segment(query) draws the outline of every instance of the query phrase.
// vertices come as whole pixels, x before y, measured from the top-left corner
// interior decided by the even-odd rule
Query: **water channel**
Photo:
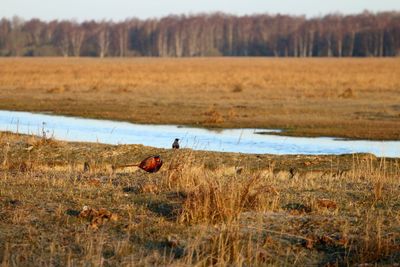
[[[46,135],[60,140],[104,143],[109,144],[141,144],[161,148],[170,148],[174,138],[180,138],[181,147],[203,150],[248,153],[261,154],[265,153],[272,154],[307,154],[311,155],[326,154],[372,153],[377,156],[392,157],[400,157],[400,141],[385,141],[349,140],[327,137],[292,137],[272,134],[281,131],[277,129],[233,129],[213,130],[173,125],[157,125],[139,124],[117,121],[80,118],[37,113],[10,111],[0,111],[0,131],[8,131],[42,136],[44,131]]]

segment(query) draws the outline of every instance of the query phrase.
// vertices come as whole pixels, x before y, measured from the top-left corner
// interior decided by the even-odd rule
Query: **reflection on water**
[[[53,136],[57,139],[72,141],[78,141],[97,142],[111,144],[140,144],[162,148],[170,148],[174,138],[181,138],[181,146],[201,150],[249,153],[292,154],[340,154],[361,152],[372,153],[378,156],[395,157],[400,157],[400,141],[372,141],[354,140],[350,141],[325,137],[318,138],[278,136],[265,134],[265,132],[279,132],[279,130],[257,129],[227,129],[219,131],[211,131],[206,129],[167,125],[147,125],[105,120],[99,120],[50,115],[26,112],[0,111],[0,130],[30,134],[41,135],[44,130],[48,136]]]

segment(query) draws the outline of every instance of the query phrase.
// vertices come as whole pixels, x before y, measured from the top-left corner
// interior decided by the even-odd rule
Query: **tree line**
[[[352,15],[333,14],[308,19],[304,16],[268,15],[235,16],[220,13],[185,16],[170,16],[158,19],[150,19],[142,20],[134,18],[119,22],[107,21],[86,21],[79,23],[75,21],[57,20],[46,22],[39,19],[24,20],[18,17],[0,19],[0,56],[59,56],[122,57],[135,56],[168,57],[236,56],[310,57],[377,57],[400,56],[400,12],[389,12],[373,13],[366,11],[360,14]]]

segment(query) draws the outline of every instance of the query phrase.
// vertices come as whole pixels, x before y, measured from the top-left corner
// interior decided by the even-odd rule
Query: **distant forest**
[[[377,57],[400,56],[400,12],[371,13],[367,12],[355,15],[332,14],[321,17],[308,19],[303,16],[271,15],[234,16],[220,13],[185,16],[170,16],[158,19],[129,19],[120,22],[106,21],[85,21],[81,23],[74,21],[51,21],[47,22],[36,19],[25,21],[18,17],[0,19],[0,56],[51,56],[128,57],[135,56],[168,57],[236,56],[304,57]]]

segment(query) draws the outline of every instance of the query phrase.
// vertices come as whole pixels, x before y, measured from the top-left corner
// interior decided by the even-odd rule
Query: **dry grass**
[[[400,59],[275,59],[253,58],[159,59],[63,59],[55,58],[15,59],[1,58],[0,63],[0,109],[39,111],[51,111],[58,114],[77,115],[88,117],[115,119],[143,123],[166,123],[198,125],[209,127],[250,127],[283,128],[289,131],[284,134],[337,136],[374,139],[400,139],[400,115]]]
[[[288,265],[306,266],[315,265],[342,265],[367,264],[390,265],[400,262],[400,160],[376,158],[370,155],[324,156],[261,156],[181,150],[167,150],[138,146],[113,146],[97,144],[69,143],[35,137],[2,133],[0,139],[0,261],[3,266],[73,266],[80,265],[131,266],[166,265],[183,266],[188,265],[207,266],[212,264],[221,266]],[[116,162],[127,163],[154,153],[161,155],[166,163],[157,174],[148,174],[132,169],[113,172],[110,166]],[[83,172],[84,162],[89,162],[91,171]]]
[[[239,218],[240,214],[248,210],[260,211],[261,212],[266,210],[270,200],[276,197],[271,192],[278,196],[279,193],[268,185],[261,176],[252,175],[246,176],[242,175],[220,176],[216,179],[215,174],[207,174],[203,172],[201,175],[202,179],[197,177],[199,181],[192,191],[189,191],[186,199],[183,205],[179,220],[181,222],[192,223],[209,223],[214,224],[220,222],[230,224],[234,222]]]

